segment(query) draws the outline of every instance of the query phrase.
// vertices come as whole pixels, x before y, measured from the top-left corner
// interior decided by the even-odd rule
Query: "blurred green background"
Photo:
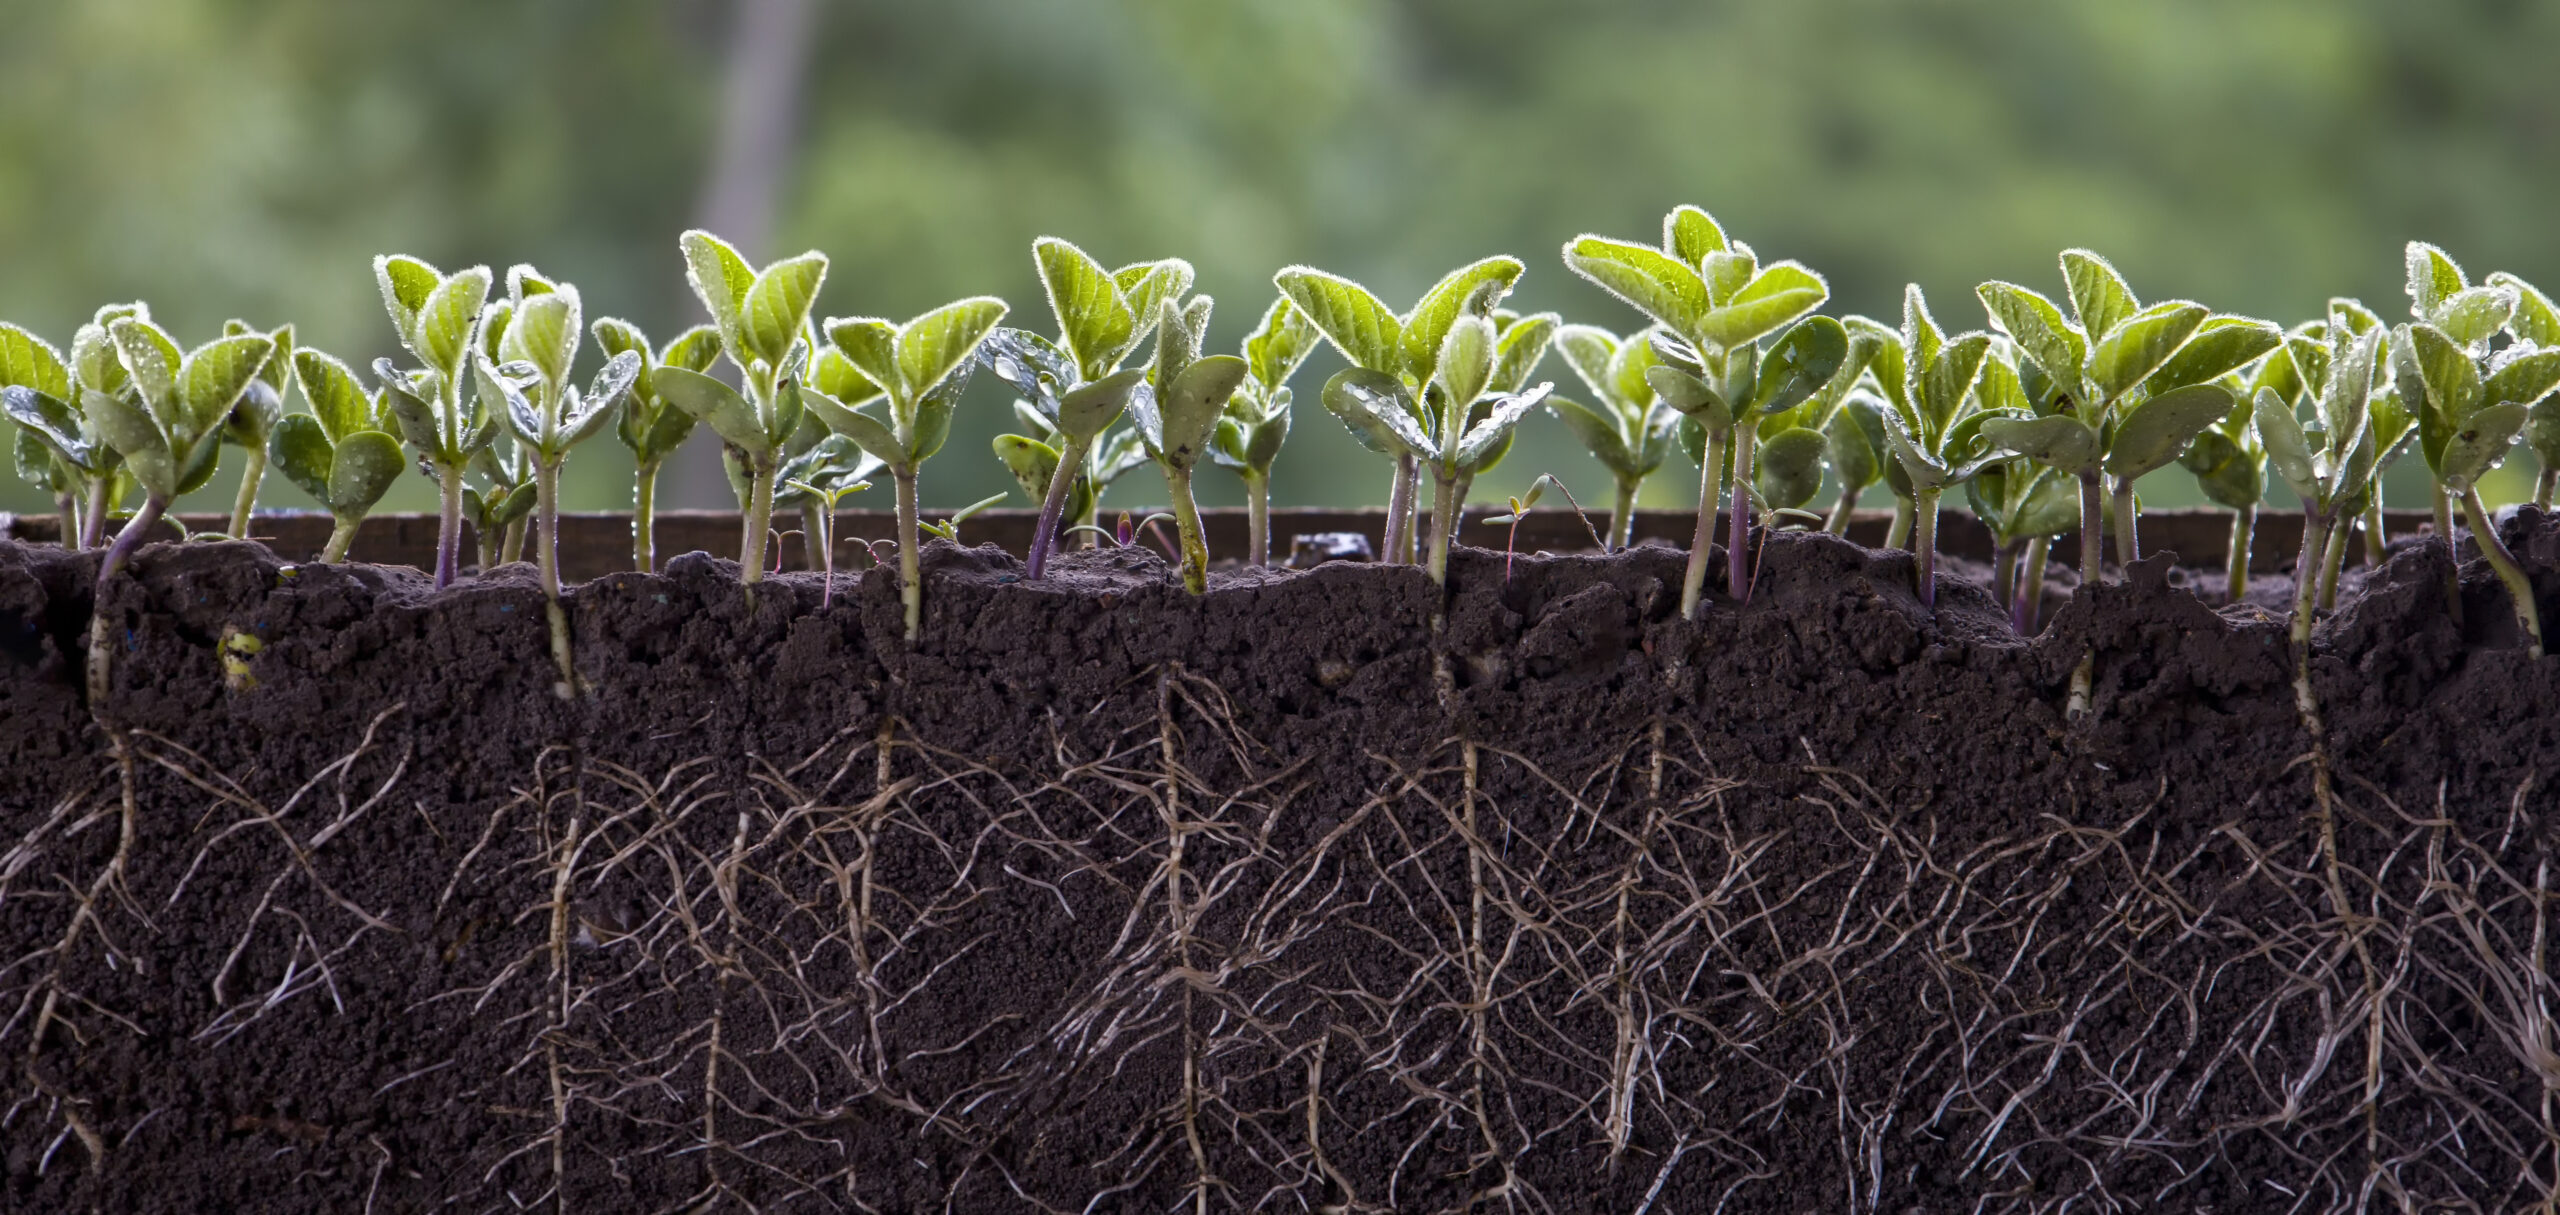
[[[1831,277],[1834,312],[1895,316],[1902,283],[1920,282],[1951,329],[1984,324],[1969,289],[1994,276],[2058,292],[2057,249],[2086,244],[2110,255],[2146,299],[2182,296],[2291,324],[2341,292],[2401,316],[2401,243],[2440,242],[2478,276],[2499,268],[2559,287],[2560,4],[2522,0],[1817,0],[1779,2],[1454,0],[6,0],[0,55],[0,314],[62,343],[100,302],[140,297],[191,343],[231,316],[277,323],[360,366],[394,349],[368,267],[375,252],[406,251],[446,265],[529,261],[584,288],[590,315],[622,314],[661,336],[700,317],[682,281],[676,233],[706,220],[764,257],[815,246],[834,260],[818,313],[907,315],[964,293],[1003,294],[1026,326],[1052,328],[1031,272],[1030,239],[1064,234],[1111,263],[1180,254],[1220,300],[1216,344],[1229,346],[1270,300],[1273,269],[1302,261],[1358,277],[1400,308],[1447,267],[1506,250],[1532,267],[1512,303],[1626,330],[1634,315],[1563,271],[1555,250],[1579,230],[1649,238],[1671,204],[1699,202],[1767,257],[1798,257]],[[1387,473],[1318,409],[1304,408],[1274,481],[1283,504],[1381,501]],[[1011,487],[986,448],[1010,414],[990,379],[925,479],[927,503],[950,507]],[[1607,480],[1551,418],[1537,416],[1479,501],[1556,471],[1589,500]],[[628,505],[628,453],[601,437],[571,460],[569,505],[592,510]],[[715,461],[699,451],[662,489],[663,505],[727,505]],[[1663,505],[1690,501],[1694,475],[1674,461],[1648,495]],[[2155,503],[2200,501],[2174,468],[2144,485]],[[1113,491],[1124,506],[1162,498],[1161,482],[1142,470]],[[407,477],[383,509],[429,506],[428,483]],[[1328,351],[1299,374],[1302,402],[1337,365]],[[1239,501],[1232,477],[1201,478],[1209,502]],[[194,504],[220,510],[233,492],[227,470]],[[266,503],[307,507],[301,492],[271,477]],[[12,480],[0,510],[48,505]],[[2393,505],[2418,504],[2409,461]]]

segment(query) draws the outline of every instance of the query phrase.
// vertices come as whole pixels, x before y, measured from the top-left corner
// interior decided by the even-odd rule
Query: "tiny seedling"
[[[1134,520],[1129,512],[1123,511],[1118,514],[1114,527],[1106,528],[1096,525],[1079,525],[1069,531],[1093,534],[1098,543],[1107,544],[1116,549],[1129,548],[1135,543],[1137,530],[1142,527],[1152,530],[1161,522],[1175,522],[1174,516],[1166,512],[1151,513],[1142,520]]]
[[[535,477],[524,443],[506,438],[503,426],[500,435],[474,452],[468,466],[479,482],[464,486],[463,514],[477,538],[482,573],[521,559],[525,537],[537,500]],[[475,339],[475,358],[504,362],[504,339],[515,310],[512,298],[499,298],[484,305]],[[471,415],[492,420],[503,418],[508,404],[478,376],[474,377]]]
[[[2266,490],[2266,453],[2252,418],[2259,389],[2271,390],[2291,407],[2299,401],[2304,386],[2285,345],[2265,355],[2244,382],[2225,376],[2224,383],[2240,398],[2237,407],[2223,419],[2197,435],[2178,462],[2195,476],[2199,488],[2209,500],[2233,511],[2233,525],[2226,558],[2226,600],[2241,603],[2247,594],[2259,506]]]
[[[1575,324],[1559,327],[1553,345],[1593,395],[1593,405],[1558,395],[1549,397],[1545,406],[1613,477],[1614,489],[1607,533],[1598,545],[1603,553],[1627,546],[1631,540],[1634,509],[1643,481],[1658,469],[1672,446],[1681,415],[1660,399],[1645,374],[1658,362],[1651,343],[1643,334],[1623,339],[1597,326]]]
[[[224,441],[244,448],[244,466],[227,533],[233,539],[248,539],[251,518],[267,466],[270,434],[281,416],[295,376],[293,325],[286,324],[266,334],[273,343],[273,353],[234,407],[223,429]],[[238,336],[260,332],[246,323],[235,319],[225,323],[225,336]]]
[[[1196,595],[1205,592],[1208,556],[1192,486],[1192,476],[1199,460],[1206,454],[1229,401],[1250,372],[1245,359],[1229,355],[1199,356],[1212,310],[1211,298],[1200,294],[1183,303],[1169,297],[1160,304],[1155,357],[1146,374],[1146,382],[1132,390],[1127,407],[1145,449],[1164,472],[1179,535],[1180,572],[1187,590]]]
[[[2493,351],[2492,339],[2508,329],[2522,295],[2512,284],[2470,286],[2453,260],[2435,247],[2413,241],[2408,247],[2408,291],[2414,320],[2394,326],[2390,335],[2390,371],[2402,403],[2414,417],[2420,451],[2433,476],[2438,532],[2451,544],[2449,503],[2458,502],[2482,554],[2505,585],[2534,657],[2542,653],[2538,612],[2530,580],[2501,540],[2476,485],[2481,477],[2499,465],[2526,429],[2533,407],[2560,385],[2560,348],[2544,348],[2522,338]],[[2448,588],[2458,606],[2457,585]]]
[[[754,270],[734,248],[707,232],[692,229],[680,238],[691,289],[713,318],[721,353],[740,371],[743,393],[699,370],[662,362],[652,380],[661,401],[709,426],[748,469],[740,560],[741,580],[751,587],[763,577],[776,479],[803,408],[798,379],[814,353],[807,329],[808,315],[827,273],[828,259],[813,251]]]
[[[801,401],[829,428],[883,461],[895,482],[901,593],[905,611],[905,638],[911,643],[920,637],[922,601],[917,483],[919,466],[941,448],[948,435],[954,408],[977,366],[982,344],[1008,310],[1003,300],[975,296],[939,307],[901,324],[878,318],[829,319],[822,328],[838,360],[823,360],[817,384],[792,393],[795,414]],[[856,408],[874,401],[885,401],[886,418]],[[719,416],[707,418],[719,429]]]
[[[960,524],[1003,501],[1009,495],[998,493],[961,508],[940,521],[920,521],[918,527],[923,533],[954,543],[959,543]]]
[[[885,465],[841,435],[828,435],[808,451],[792,458],[779,471],[778,506],[788,498],[795,507],[806,501],[808,518],[815,528],[808,544],[826,578],[821,605],[831,604],[834,571],[834,535],[837,509],[843,497],[872,487],[869,478]]]
[[[306,348],[293,351],[297,381],[310,412],[286,414],[272,426],[267,453],[277,470],[329,510],[334,528],[320,559],[324,564],[343,561],[361,522],[401,472],[404,461],[399,441],[390,432],[386,389],[368,397],[348,367],[319,350]]]
[[[1824,531],[1845,536],[1865,490],[1884,480],[1896,499],[1895,521],[1885,547],[1898,548],[1907,542],[1912,511],[1909,486],[1897,460],[1892,459],[1881,417],[1887,405],[1877,392],[1861,387],[1848,393],[1823,428],[1826,454],[1841,493],[1825,522]]]
[[[2032,631],[2038,619],[2051,537],[2073,530],[2078,521],[2077,485],[2068,477],[2018,456],[1988,463],[1964,483],[1970,507],[1993,537],[1995,557],[1993,589],[1996,600],[2011,611],[2013,625],[2021,634]]]
[[[441,505],[434,577],[438,589],[449,586],[456,576],[464,497],[464,476],[472,458],[496,439],[500,423],[481,408],[465,407],[462,382],[472,358],[481,315],[494,279],[484,265],[446,275],[419,259],[396,255],[376,258],[375,269],[387,312],[404,347],[423,365],[403,373],[387,357],[374,362],[375,373],[388,391],[387,404],[404,441],[437,480]]]
[[[1979,330],[1947,338],[1931,316],[1919,286],[1906,287],[1902,328],[1897,336],[1875,335],[1888,405],[1881,416],[1889,448],[1913,488],[1914,524],[1911,546],[1916,556],[1916,588],[1923,603],[1934,606],[1937,527],[1941,497],[1948,488],[1966,483],[2003,457],[1983,436],[1983,428],[1994,419],[2032,417],[2015,368],[1992,352],[1992,336]]]
[[[1683,205],[1666,215],[1659,247],[1585,234],[1564,245],[1567,266],[1635,308],[1669,332],[1656,346],[1678,356],[1647,372],[1659,396],[1703,428],[1699,522],[1683,587],[1682,613],[1696,615],[1717,506],[1729,487],[1728,584],[1738,595],[1748,585],[1744,552],[1759,416],[1774,400],[1754,394],[1760,366],[1756,343],[1812,312],[1828,298],[1827,281],[1799,263],[1784,260],[1763,267],[1749,246],[1729,240],[1721,226],[1701,208]],[[1827,380],[1848,357],[1845,339],[1833,358],[1827,341],[1797,349],[1799,354],[1829,357],[1829,364],[1781,368],[1791,394],[1810,375],[1812,380],[1778,410],[1800,403]]]
[[[1179,259],[1135,263],[1111,272],[1077,246],[1052,236],[1034,241],[1034,260],[1061,335],[1057,343],[1020,329],[998,328],[986,339],[985,362],[991,372],[1023,395],[1014,408],[1033,435],[1003,435],[996,440],[996,453],[1042,508],[1026,561],[1026,579],[1042,578],[1062,520],[1086,521],[1108,482],[1146,460],[1130,430],[1116,443],[1104,438],[1146,376],[1143,370],[1121,368],[1122,361],[1157,327],[1163,302],[1181,298],[1193,280],[1193,267]]]
[[[1493,525],[1507,525],[1504,581],[1507,586],[1511,574],[1516,547],[1516,535],[1519,524],[1542,497],[1546,487],[1551,485],[1563,494],[1592,537],[1595,547],[1603,553],[1611,551],[1610,543],[1601,534],[1564,484],[1552,475],[1543,473],[1534,479],[1524,493],[1506,496],[1507,513],[1489,517],[1484,521]]]
[[[1209,443],[1211,460],[1237,473],[1244,483],[1248,508],[1248,565],[1263,565],[1269,562],[1269,488],[1271,467],[1290,432],[1293,395],[1286,382],[1315,348],[1320,336],[1310,321],[1285,297],[1275,301],[1243,342],[1241,352],[1250,373],[1230,399]]]
[[[137,316],[123,316],[108,323],[105,336],[125,374],[122,391],[84,391],[84,407],[105,442],[123,455],[125,466],[145,494],[144,504],[119,532],[100,570],[101,582],[117,571],[175,497],[204,485],[215,472],[224,429],[235,405],[255,380],[275,348],[272,339],[256,333],[219,338],[184,353],[155,323]],[[105,377],[84,375],[84,382]]]
[[[1735,394],[1729,399],[1709,383],[1716,375],[1696,346],[1663,332],[1653,338],[1660,364],[1646,373],[1658,392],[1684,415],[1678,440],[1702,470],[1702,489],[1711,481],[1733,487],[1732,521],[1748,521],[1753,506],[1791,509],[1818,493],[1821,459],[1829,443],[1818,432],[1792,421],[1799,409],[1829,391],[1849,365],[1852,350],[1873,350],[1865,341],[1852,342],[1840,321],[1817,315],[1794,324],[1764,351],[1755,342],[1729,352],[1725,388]],[[1712,544],[1713,496],[1703,499],[1687,582],[1702,589],[1705,570],[1703,547]],[[1738,599],[1748,601],[1751,583],[1742,547],[1729,553],[1728,589]],[[1777,460],[1773,470],[1751,469],[1746,447],[1757,449],[1764,430],[1787,441],[1771,445]],[[1743,545],[1747,531],[1729,536],[1730,544]],[[1772,489],[1784,502],[1764,501]]]
[[[615,428],[618,439],[633,452],[636,461],[632,523],[634,568],[642,573],[654,571],[654,507],[656,480],[662,466],[692,433],[699,420],[692,414],[670,404],[657,390],[657,372],[661,367],[706,374],[722,352],[718,329],[707,324],[685,331],[654,352],[644,331],[628,321],[607,317],[593,322],[592,335],[609,358],[629,351],[641,359],[640,370]]]
[[[112,372],[115,383],[83,383],[56,350],[31,332],[14,325],[0,324],[0,405],[16,425],[15,463],[22,478],[52,493],[61,514],[64,547],[94,548],[100,542],[123,457],[104,441],[81,405],[86,389],[113,391],[121,384],[122,368],[109,356],[94,370]],[[105,324],[121,313],[110,308],[80,332],[103,346]],[[135,314],[143,314],[137,304],[126,306]]]

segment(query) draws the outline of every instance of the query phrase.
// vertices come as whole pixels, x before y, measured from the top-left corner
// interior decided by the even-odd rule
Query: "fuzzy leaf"
[[[814,251],[769,265],[754,278],[740,306],[740,336],[746,352],[771,367],[780,368],[803,331],[812,304],[823,286],[828,267],[827,257]]]
[[[404,440],[422,455],[443,455],[435,408],[413,389],[409,380],[395,369],[388,357],[375,360],[374,371],[385,392],[385,406]]]
[[[179,396],[189,417],[188,438],[203,434],[221,425],[243,393],[251,386],[273,352],[273,341],[262,335],[242,335],[210,341],[187,355],[179,367]]]
[[[580,338],[581,306],[574,289],[538,293],[517,306],[501,342],[499,362],[523,361],[534,366],[543,382],[555,389],[566,383]]]
[[[1586,234],[1564,245],[1563,256],[1568,268],[1684,337],[1694,336],[1709,307],[1707,286],[1699,270],[1660,250],[1647,246]]]
[[[1056,426],[1065,435],[1088,442],[1096,438],[1121,416],[1136,388],[1146,381],[1146,371],[1130,367],[1094,382],[1077,386],[1058,399]]]
[[[1190,289],[1195,277],[1194,267],[1184,259],[1169,258],[1158,261],[1135,263],[1113,271],[1113,279],[1125,298],[1137,323],[1130,338],[1131,348],[1147,340],[1155,325],[1164,301],[1181,299]]]
[[[1589,453],[1605,467],[1622,476],[1634,476],[1636,461],[1620,432],[1617,420],[1569,398],[1551,396],[1544,402],[1549,412],[1563,423]]]
[[[2483,386],[2477,364],[2453,338],[2430,324],[2416,323],[2406,328],[2428,404],[2448,426],[2460,427],[2481,403]]]
[[[1920,490],[1940,488],[1952,481],[1947,465],[1928,449],[1922,436],[1915,434],[1899,410],[1886,410],[1882,416],[1888,447],[1909,483]]]
[[[2542,400],[2560,386],[2560,348],[2534,350],[2512,356],[2497,364],[2483,384],[2482,399],[2488,403],[2516,402],[2530,405]]]
[[[1693,332],[1698,339],[1731,350],[1776,331],[1820,306],[1828,297],[1828,283],[1808,269],[1794,262],[1779,262],[1761,271],[1725,304],[1701,316]]]
[[[2093,428],[2071,415],[2059,414],[2029,419],[2005,418],[1986,419],[1979,430],[1983,437],[1997,448],[2015,452],[2072,475],[2096,469],[2101,452],[2100,436]]]
[[[908,464],[907,454],[899,445],[893,430],[886,424],[870,415],[848,407],[822,392],[804,386],[800,393],[804,407],[831,431],[850,439],[858,446],[894,470],[903,470]]]
[[[1680,413],[1717,433],[1729,430],[1735,422],[1731,408],[1720,393],[1697,377],[1670,365],[1657,365],[1646,370],[1646,380],[1662,401]]]
[[[921,396],[932,391],[973,357],[985,337],[1006,314],[1007,304],[992,297],[974,297],[953,302],[919,316],[899,328],[896,346],[897,369],[909,392]]]
[[[112,322],[108,329],[118,359],[134,389],[153,418],[165,426],[182,422],[177,379],[182,356],[168,336],[146,320],[127,318]]]
[[[2267,455],[2268,463],[2306,503],[2317,502],[2320,492],[2316,467],[2308,439],[2291,406],[2272,390],[2258,389],[2251,411],[2251,422]]]
[[[2508,320],[2508,329],[2518,340],[2545,347],[2560,347],[2560,311],[2543,292],[2512,274],[2500,272],[2487,276],[2486,285],[2508,289],[2516,294],[2516,304]]]
[[[2272,323],[2234,316],[2221,316],[2208,319],[2182,346],[2145,381],[2146,389],[2156,395],[2190,385],[2203,384],[2244,366],[2282,345],[2285,334]]]
[[[1433,360],[1438,366],[1438,381],[1452,402],[1461,407],[1471,405],[1484,391],[1493,371],[1494,339],[1491,323],[1482,317],[1469,315],[1460,318],[1448,328],[1440,350]]]
[[[1256,471],[1267,472],[1279,453],[1291,428],[1292,420],[1290,411],[1284,408],[1265,420],[1246,429],[1241,457],[1245,466]],[[1281,392],[1284,396],[1288,390],[1282,388]]]
[[[894,323],[878,318],[829,319],[824,330],[833,348],[842,354],[858,374],[894,397],[913,390],[902,382],[898,366],[897,352],[899,329]]]
[[[1006,433],[993,439],[994,453],[1027,497],[1035,503],[1044,502],[1049,488],[1054,479],[1060,455],[1056,449],[1035,439]]]
[[[1988,357],[1990,336],[1977,330],[1947,343],[1929,364],[1920,381],[1913,405],[1925,420],[1924,437],[1933,443],[1941,442],[1960,415]]]
[[[1883,424],[1880,413],[1886,406],[1870,393],[1854,392],[1845,398],[1824,429],[1827,450],[1836,475],[1845,490],[1858,491],[1872,485],[1881,474]]]
[[[2227,388],[2211,383],[2186,386],[2146,400],[2126,414],[2111,438],[2103,469],[2111,475],[2134,479],[2174,462],[2192,439],[2227,416],[2238,403]]]
[[[1496,345],[1494,367],[1487,385],[1492,392],[1507,393],[1519,391],[1542,359],[1559,325],[1557,314],[1543,312],[1519,318],[1500,330]]]
[[[1462,471],[1479,472],[1495,463],[1507,449],[1513,431],[1527,413],[1545,400],[1552,390],[1552,385],[1543,383],[1525,392],[1493,399],[1483,416],[1472,421],[1463,434],[1456,451],[1456,465]]]
[[[1077,246],[1055,237],[1040,237],[1033,243],[1035,262],[1064,343],[1076,361],[1082,379],[1095,379],[1106,373],[1133,344],[1137,318],[1111,273]]]
[[[2437,472],[2447,489],[2459,493],[2473,486],[2482,475],[2501,463],[2528,420],[2528,406],[2512,401],[2478,408],[2448,436]]]
[[[310,416],[297,414],[281,418],[269,437],[268,452],[271,464],[289,480],[327,508],[331,505],[330,481],[334,444],[319,422]]]
[[[318,425],[333,443],[358,430],[375,429],[372,406],[352,371],[339,361],[315,348],[304,348],[293,353],[302,392]]]
[[[1759,269],[1757,258],[1747,247],[1733,247],[1708,254],[1699,265],[1701,276],[1707,287],[1707,296],[1711,308],[1727,303],[1748,285]]]
[[[1569,324],[1557,329],[1552,345],[1592,393],[1615,410],[1620,402],[1620,391],[1612,366],[1620,348],[1620,341],[1605,329],[1584,324]]]
[[[1346,279],[1308,267],[1298,266],[1281,270],[1273,277],[1277,287],[1354,366],[1392,374],[1403,370],[1401,350],[1402,324],[1394,313],[1366,289]]]
[[[1755,490],[1774,508],[1798,508],[1811,501],[1821,488],[1827,443],[1822,432],[1795,426],[1762,441],[1754,471]]]
[[[1158,448],[1167,464],[1188,469],[1202,453],[1229,399],[1250,371],[1243,358],[1227,355],[1212,355],[1193,362],[1175,376],[1170,386],[1157,393],[1154,402],[1161,420]]]
[[[2204,306],[2186,301],[2167,301],[2124,318],[2094,347],[2090,359],[2091,388],[2101,399],[2111,401],[2120,397],[2164,365],[2201,326],[2210,314]]]
[[[1689,266],[1701,266],[1709,254],[1726,251],[1729,246],[1725,233],[1709,213],[1693,205],[1681,205],[1665,216],[1662,248]]]
[[[1526,267],[1516,258],[1497,255],[1455,270],[1435,284],[1402,322],[1401,347],[1406,371],[1418,383],[1429,383],[1437,372],[1448,336],[1458,318],[1468,313],[1486,317],[1509,291]]]
[[[1339,419],[1364,446],[1382,455],[1426,457],[1433,453],[1430,441],[1414,419],[1414,405],[1409,391],[1395,373],[1355,366],[1334,375],[1319,394],[1325,408]]]
[[[1271,304],[1255,328],[1244,341],[1243,352],[1254,378],[1267,389],[1276,389],[1285,383],[1321,342],[1323,336],[1301,310],[1283,295]]]
[[[2560,468],[2560,395],[2543,397],[2529,407],[2525,436],[2544,468]]]
[[[332,513],[341,517],[361,517],[379,502],[402,471],[405,461],[398,442],[389,434],[376,430],[364,430],[348,435],[336,445],[329,475],[326,503]]]
[[[687,282],[712,317],[733,357],[752,354],[743,337],[747,297],[757,278],[752,268],[733,247],[710,233],[698,229],[686,231],[680,238],[680,247],[687,263]]]
[[[2509,288],[2483,286],[2463,290],[2446,299],[2436,312],[2432,321],[2455,340],[2467,346],[2484,342],[2506,326],[2517,305],[2517,294]]]
[[[771,455],[776,442],[766,434],[751,405],[735,390],[706,374],[664,366],[653,379],[663,402],[710,426],[726,443],[758,456]]]
[[[27,433],[38,437],[43,444],[73,466],[85,472],[96,472],[98,461],[95,446],[84,437],[80,419],[63,400],[22,385],[9,385],[0,389],[0,410]]]
[[[1976,292],[1996,326],[2016,342],[2020,350],[2051,378],[2075,392],[2086,360],[2086,337],[2065,319],[2057,306],[2038,293],[2015,284],[1997,281],[1983,283]]]
[[[0,386],[20,386],[42,393],[59,401],[69,401],[72,391],[70,372],[59,354],[39,337],[15,325],[0,322]]]
[[[473,333],[492,283],[491,272],[484,266],[476,266],[444,278],[429,295],[416,318],[416,340],[410,349],[427,365],[450,379],[459,378],[470,352]]]
[[[2089,343],[2103,343],[2113,330],[2141,310],[2138,300],[2115,268],[2104,257],[2087,249],[2071,249],[2059,256],[2078,324]]]
[[[374,263],[378,284],[386,309],[404,343],[414,343],[417,317],[444,276],[431,265],[413,257],[397,255],[377,256]]]
[[[1762,355],[1757,379],[1747,416],[1755,417],[1792,409],[1826,384],[1848,357],[1849,339],[1841,323],[1829,317],[1812,317],[1794,326]]]
[[[2406,293],[2411,302],[2413,318],[2434,322],[2439,309],[2446,300],[2465,289],[2467,281],[2460,267],[2438,247],[2424,242],[2411,241],[2405,247]]]

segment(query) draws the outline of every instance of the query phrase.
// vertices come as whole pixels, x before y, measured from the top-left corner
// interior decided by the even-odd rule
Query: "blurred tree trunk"
[[[815,0],[733,0],[731,40],[726,58],[720,120],[698,207],[699,225],[725,239],[758,266],[775,254],[770,246],[781,192],[796,153],[802,88],[813,34]],[[718,507],[730,505],[733,497],[722,469],[718,443],[703,429],[669,461],[666,494],[674,507]]]

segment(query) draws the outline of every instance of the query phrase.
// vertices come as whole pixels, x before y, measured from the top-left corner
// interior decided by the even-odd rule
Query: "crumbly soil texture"
[[[2529,660],[2500,584],[2474,553],[2420,538],[2350,583],[2316,632],[2310,670],[2326,737],[2305,732],[2285,618],[2256,603],[2217,608],[2165,554],[2064,601],[2033,638],[1962,578],[1920,604],[1908,555],[1784,532],[1762,538],[1747,603],[1717,583],[1698,622],[1676,611],[1683,554],[1653,545],[1608,557],[1456,553],[1445,592],[1409,567],[1223,571],[1194,599],[1151,552],[1070,553],[1036,584],[1001,550],[930,547],[922,638],[907,643],[890,577],[784,575],[747,594],[729,562],[695,554],[568,592],[579,692],[560,697],[539,586],[516,566],[437,592],[409,568],[289,564],[254,543],[155,544],[101,588],[94,555],[0,543],[0,1208],[30,1211],[1468,1211],[1758,1212],[2523,1210],[2560,1189],[2560,991],[2552,980],[2560,659]],[[2560,524],[2525,510],[2506,525],[2551,617],[2560,614]],[[113,660],[103,703],[83,691],[93,611]],[[2066,689],[2093,654],[2092,711],[2066,718]]]

